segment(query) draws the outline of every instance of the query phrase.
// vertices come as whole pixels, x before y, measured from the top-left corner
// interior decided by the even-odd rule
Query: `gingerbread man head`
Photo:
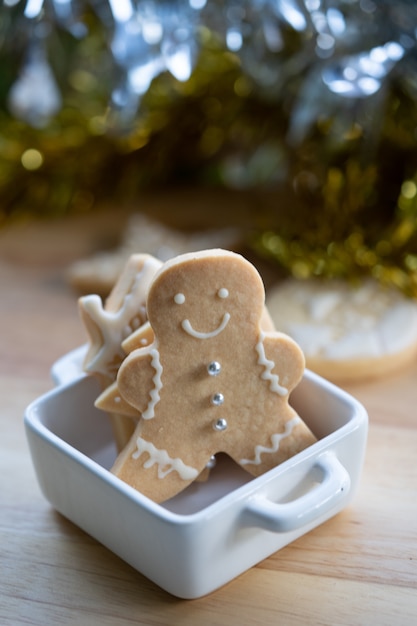
[[[262,281],[258,273],[250,263],[236,254],[222,250],[213,250],[190,254],[184,254],[166,263],[156,277],[148,293],[147,308],[149,321],[160,342],[171,341],[182,344],[199,345],[195,340],[225,343],[225,337],[233,327],[240,326],[243,320],[254,329],[259,320],[263,310],[265,294]]]
[[[288,403],[289,394],[301,378],[304,367],[304,358],[300,349],[290,338],[274,331],[265,332],[262,325],[265,295],[262,280],[254,266],[241,256],[225,250],[210,250],[180,256],[167,262],[157,273],[148,292],[147,315],[155,337],[151,345],[133,350],[124,361],[118,373],[116,394],[141,413],[142,418],[129,444],[116,461],[114,472],[124,480],[155,500],[160,501],[173,496],[198,476],[212,456],[219,452],[225,452],[253,475],[258,475],[309,445],[316,439]],[[97,405],[108,410],[111,399],[108,394]]]

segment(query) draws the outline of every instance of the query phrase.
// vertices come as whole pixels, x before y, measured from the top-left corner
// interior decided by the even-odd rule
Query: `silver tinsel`
[[[364,99],[381,91],[386,78],[400,63],[407,64],[416,51],[417,3],[412,1],[364,0],[58,0],[3,0],[2,21],[7,24],[8,14],[18,15],[19,39],[24,41],[25,53],[19,75],[9,93],[9,106],[13,115],[35,126],[42,126],[61,106],[61,95],[46,52],[48,39],[56,26],[79,40],[89,33],[84,18],[86,9],[94,12],[105,29],[109,53],[116,72],[109,99],[114,109],[122,112],[121,118],[126,121],[134,117],[152,81],[166,71],[179,81],[188,81],[197,63],[204,31],[209,30],[227,50],[238,57],[243,71],[256,83],[267,98],[281,97],[289,75],[304,74],[309,106],[304,106],[303,97],[294,110],[290,139],[296,141],[302,136],[319,113],[325,93],[334,95],[334,107],[340,101]],[[303,40],[303,46],[290,55],[285,44],[289,31]],[[417,90],[415,82],[410,88]]]

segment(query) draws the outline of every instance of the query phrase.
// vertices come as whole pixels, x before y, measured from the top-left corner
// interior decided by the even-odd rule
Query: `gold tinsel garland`
[[[254,206],[250,240],[255,249],[301,279],[310,276],[353,278],[370,273],[384,283],[394,285],[410,295],[417,296],[417,169],[416,139],[417,117],[415,102],[400,84],[392,83],[382,102],[373,98],[338,113],[326,108],[301,139],[291,140],[289,131],[293,118],[293,103],[304,82],[301,74],[288,83],[288,95],[279,101],[263,97],[252,80],[241,71],[237,56],[222,50],[206,33],[207,41],[197,69],[189,80],[181,84],[165,74],[154,81],[143,102],[140,114],[127,134],[112,133],[113,113],[106,112],[103,94],[89,66],[82,65],[87,53],[80,44],[80,57],[69,72],[71,89],[59,114],[44,128],[35,129],[3,112],[0,117],[0,218],[2,223],[31,216],[51,216],[90,210],[102,203],[134,204],[142,190],[174,185],[221,186],[252,194]],[[379,107],[379,118],[372,119],[372,112]]]

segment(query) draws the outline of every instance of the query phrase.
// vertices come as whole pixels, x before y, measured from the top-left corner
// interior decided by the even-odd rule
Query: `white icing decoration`
[[[256,350],[259,356],[258,360],[258,364],[264,366],[265,370],[262,374],[262,379],[270,381],[270,390],[282,396],[288,395],[288,389],[285,387],[279,384],[279,378],[277,374],[272,374],[272,370],[275,365],[274,361],[267,359],[265,353],[263,342],[265,336],[263,332],[261,332],[259,341],[256,346]]]
[[[290,281],[284,286],[277,289],[276,294],[269,297],[267,304],[276,324],[299,344],[307,358],[320,358],[338,361],[360,358],[378,358],[401,351],[415,343],[417,336],[417,306],[414,300],[408,299],[397,290],[381,288],[378,282],[370,279],[355,287],[336,280],[329,283],[330,287],[325,287],[318,281],[307,281],[300,285],[299,281]]]
[[[218,296],[223,299],[227,298],[229,295],[229,291],[225,288],[220,288],[218,292]]]
[[[152,443],[138,436],[136,443],[138,449],[133,453],[132,457],[136,460],[145,452],[149,454],[149,459],[144,464],[145,469],[151,468],[154,464],[158,464],[158,478],[165,478],[171,471],[177,471],[180,476],[183,480],[194,480],[198,475],[198,471],[194,468],[185,464],[180,458],[171,458],[166,450],[157,449]]]
[[[131,327],[135,330],[137,330],[142,324],[142,323],[141,319],[137,316],[133,318],[133,319],[131,322]],[[143,309],[142,318],[143,320],[145,317],[145,312]]]
[[[297,416],[292,419],[286,422],[285,429],[283,433],[278,433],[271,435],[272,447],[267,447],[260,445],[255,446],[255,455],[254,459],[241,459],[240,462],[241,465],[249,465],[247,464],[259,465],[261,462],[261,454],[266,453],[274,453],[278,451],[281,440],[289,436],[297,424],[301,422],[301,419]]]
[[[311,316],[313,320],[319,321],[323,320],[331,314],[339,303],[339,295],[335,292],[331,290],[327,290],[320,294],[317,298],[313,298],[308,301],[307,305]]]
[[[182,293],[178,293],[174,296],[174,300],[176,304],[183,304],[185,301],[185,295]]]
[[[151,398],[148,404],[147,408],[142,414],[143,419],[147,420],[154,418],[155,414],[154,410],[157,403],[159,402],[160,398],[159,392],[162,388],[161,376],[162,374],[163,368],[160,362],[158,350],[154,348],[150,352],[152,359],[151,364],[155,371],[156,372],[152,380],[155,386],[150,393]]]
[[[183,330],[189,334],[189,335],[199,339],[203,339],[215,337],[223,331],[227,325],[230,319],[230,314],[226,312],[223,316],[222,320],[219,326],[215,330],[206,333],[194,330],[188,318],[182,321],[182,326]]]

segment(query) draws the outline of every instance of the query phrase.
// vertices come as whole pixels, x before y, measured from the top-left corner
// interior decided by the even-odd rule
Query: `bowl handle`
[[[321,477],[319,485],[296,499],[285,503],[275,503],[262,496],[255,496],[246,506],[243,512],[245,525],[256,526],[269,531],[279,533],[292,531],[309,524],[325,516],[334,509],[346,498],[350,490],[351,483],[349,474],[334,453],[328,452],[320,456],[311,468],[312,472],[318,472]]]

